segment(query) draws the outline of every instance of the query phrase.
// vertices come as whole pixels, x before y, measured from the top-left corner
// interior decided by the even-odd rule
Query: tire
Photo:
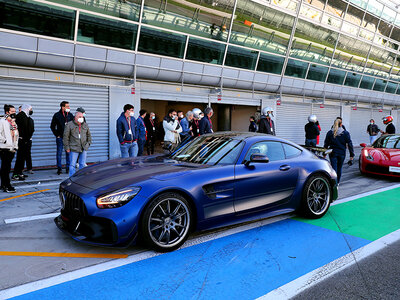
[[[304,187],[302,195],[301,213],[307,218],[316,219],[320,218],[324,216],[328,210],[330,206],[332,196],[332,192],[331,185],[326,177],[322,175],[312,175],[307,181]]]
[[[169,192],[171,193],[164,193],[156,197],[145,210],[140,225],[140,231],[142,238],[146,245],[155,250],[161,252],[167,252],[172,251],[180,247],[188,238],[192,224],[192,214],[189,202],[182,196],[176,193]]]
[[[362,159],[360,154],[359,159],[359,163],[358,164],[360,173],[363,174],[365,173],[362,171],[361,160]]]

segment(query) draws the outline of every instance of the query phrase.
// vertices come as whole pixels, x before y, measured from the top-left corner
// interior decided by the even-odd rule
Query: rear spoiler
[[[311,146],[299,145],[302,147],[312,152],[318,156],[322,156],[324,157],[329,154],[334,150],[326,148],[323,147]]]

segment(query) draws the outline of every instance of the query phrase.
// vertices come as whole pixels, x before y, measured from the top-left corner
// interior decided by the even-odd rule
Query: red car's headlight
[[[366,159],[372,161],[374,160],[372,156],[370,154],[366,148],[365,150],[364,148],[363,153]]]

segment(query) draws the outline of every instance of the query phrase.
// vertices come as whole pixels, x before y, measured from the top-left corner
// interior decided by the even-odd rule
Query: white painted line
[[[59,182],[54,182],[41,184],[40,181],[38,184],[34,185],[25,184],[21,185],[16,185],[14,186],[18,189],[23,188],[31,188],[47,186],[59,185],[62,181],[57,181]]]
[[[323,266],[288,283],[257,299],[268,300],[272,300],[289,299],[335,274],[345,269],[392,244],[400,240],[400,229],[373,242]]]
[[[23,222],[35,220],[45,219],[49,218],[53,218],[57,217],[60,213],[59,212],[57,213],[46,214],[31,216],[16,218],[6,219],[3,221],[7,224],[15,223],[19,222]]]
[[[87,276],[115,268],[164,254],[151,251],[146,251],[127,257],[129,258],[113,260],[89,267],[77,270],[45,279],[11,288],[0,291],[0,299],[6,299],[18,296],[69,281]],[[197,237],[187,241],[181,248],[182,249],[206,242],[241,232],[280,221],[293,217],[293,214],[287,214],[259,221],[213,234],[201,237]]]
[[[368,196],[386,191],[400,187],[400,184],[397,184],[393,185],[375,190],[368,192],[363,193],[337,200],[332,203],[332,205],[335,205],[347,202],[352,201],[356,199]]]

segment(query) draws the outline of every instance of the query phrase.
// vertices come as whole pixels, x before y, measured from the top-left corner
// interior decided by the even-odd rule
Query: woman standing
[[[350,160],[349,162],[351,165],[355,155],[354,153],[353,146],[349,132],[342,128],[342,119],[336,119],[332,128],[326,135],[324,146],[325,147],[333,150],[330,156],[330,162],[333,168],[337,174],[337,183],[339,184],[341,176],[342,171],[342,167],[346,156],[346,148],[348,147],[350,154]]]
[[[13,193],[15,192],[15,188],[12,187],[10,183],[10,179],[9,175],[11,167],[11,163],[14,157],[15,153],[18,148],[18,141],[19,135],[16,123],[15,124],[16,113],[16,109],[11,105],[4,105],[5,116],[0,119],[0,147],[1,169],[0,173],[1,175],[1,188],[4,192]]]

